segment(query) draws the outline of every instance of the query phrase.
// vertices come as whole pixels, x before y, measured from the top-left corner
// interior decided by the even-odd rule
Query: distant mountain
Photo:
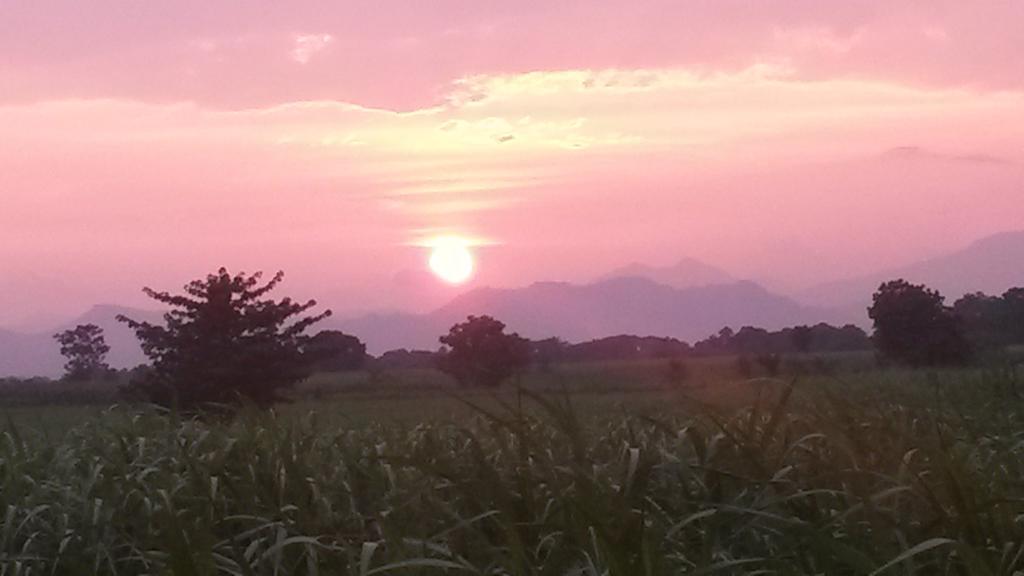
[[[967,293],[980,291],[990,294],[1001,294],[1011,287],[1024,286],[1024,230],[994,235],[975,242],[964,249],[947,255],[861,277],[818,285],[796,295],[797,301],[816,306],[840,307],[857,312],[866,319],[865,309],[869,305],[872,295],[884,281],[901,278],[914,283],[922,283],[941,292],[949,303]]]
[[[834,320],[828,310],[803,306],[786,297],[776,295],[749,281],[677,289],[645,278],[619,277],[582,285],[554,282],[542,282],[518,289],[476,288],[428,314],[373,314],[350,319],[328,318],[317,329],[337,328],[362,338],[374,355],[392,349],[437,349],[439,336],[470,315],[490,314],[506,323],[510,329],[530,338],[559,337],[575,343],[620,334],[673,337],[693,342],[714,333],[726,326],[737,328],[747,325],[773,330],[797,324]],[[106,305],[97,306],[67,324],[43,334],[21,334],[0,331],[0,376],[59,376],[63,362],[51,333],[80,324],[93,323],[102,327],[111,350],[108,360],[114,368],[132,367],[145,360],[132,331],[114,319],[118,313],[142,320],[161,321],[161,313]]]
[[[665,267],[658,267],[637,263],[633,263],[613,271],[601,277],[600,281],[619,278],[644,278],[668,286],[676,288],[686,288],[734,283],[737,279],[723,270],[692,258],[684,258],[674,265]]]
[[[132,367],[146,361],[135,335],[127,326],[116,321],[117,314],[124,314],[134,319],[146,321],[161,321],[163,313],[111,305],[97,305],[75,319],[44,333],[22,333],[0,330],[0,377],[9,376],[21,377],[42,376],[56,377],[62,374],[65,360],[59,353],[59,346],[53,338],[53,334],[81,324],[95,324],[103,329],[106,342],[111,348],[107,361],[114,368]]]
[[[667,336],[691,341],[705,337],[728,325],[736,328],[747,325],[776,329],[795,324],[828,321],[833,317],[828,311],[803,306],[785,297],[773,294],[754,283],[744,282],[681,289],[657,283],[645,278],[615,278],[584,285],[544,282],[517,289],[477,289],[463,295],[431,313],[419,315],[405,314],[371,315],[346,320],[330,319],[330,325],[363,338],[372,353],[398,348],[436,349],[439,336],[470,315],[489,314],[505,322],[510,329],[530,338],[558,337],[575,342],[620,334]]]
[[[49,335],[37,334],[24,334],[6,330],[0,330],[0,377],[12,376],[17,377],[48,376],[55,376],[61,373],[62,362],[56,342]]]

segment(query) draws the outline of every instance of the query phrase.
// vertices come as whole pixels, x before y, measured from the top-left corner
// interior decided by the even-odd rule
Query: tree
[[[531,359],[542,371],[547,372],[551,370],[552,365],[564,360],[566,351],[569,346],[566,342],[556,337],[552,337],[541,340],[529,341]]]
[[[466,322],[455,324],[448,334],[438,338],[444,346],[438,360],[438,368],[455,378],[460,385],[494,387],[526,367],[529,361],[529,348],[527,340],[515,333],[505,334],[503,323],[489,316],[469,316]]]
[[[65,378],[72,380],[87,380],[107,371],[109,367],[104,361],[111,348],[106,344],[102,328],[93,324],[86,324],[55,334],[54,338],[60,345],[60,353],[68,360],[64,367],[66,372]]]
[[[1018,287],[1007,290],[1002,297],[1004,311],[1003,330],[1009,342],[1016,344],[1024,344],[1024,288]]]
[[[989,296],[979,292],[965,295],[954,303],[953,311],[964,328],[965,334],[975,348],[981,350],[991,350],[1001,348],[1010,342],[1005,331],[1006,307],[1004,302],[1001,298]]]
[[[317,370],[328,372],[335,372],[357,370],[363,367],[366,359],[366,345],[356,337],[334,330],[325,330],[319,332],[308,340],[304,348],[304,352]]]
[[[792,343],[796,350],[801,353],[807,353],[810,349],[814,336],[812,328],[806,325],[793,327],[791,334]]]
[[[308,376],[311,372],[310,359],[302,351],[309,338],[304,333],[310,326],[330,315],[329,310],[314,316],[303,316],[316,302],[297,303],[288,298],[276,301],[265,297],[284,279],[281,271],[261,286],[262,273],[232,275],[222,267],[218,272],[186,284],[183,296],[143,288],[147,295],[172,309],[164,315],[165,326],[156,325],[119,315],[117,320],[127,323],[135,332],[152,364],[152,371],[132,385],[155,403],[190,410],[217,405],[223,408],[246,399],[264,408],[281,399],[280,392]]]
[[[937,291],[931,290],[922,285],[913,285],[902,279],[883,283],[873,297],[873,305],[867,310],[874,323],[874,341],[877,349],[884,357],[913,366],[928,366],[965,363],[970,357],[970,348],[960,321],[944,303],[944,299]]]

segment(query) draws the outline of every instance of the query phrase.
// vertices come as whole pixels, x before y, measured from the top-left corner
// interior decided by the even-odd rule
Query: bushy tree
[[[86,380],[105,373],[109,368],[105,361],[106,356],[111,348],[106,344],[102,328],[93,324],[86,324],[55,334],[54,338],[60,345],[60,352],[67,360],[64,367],[66,372],[65,377],[70,380]]]
[[[1000,297],[986,295],[982,293],[967,294],[955,302],[953,310],[964,326],[968,337],[974,346],[980,349],[997,349],[1010,345],[1024,344],[1024,288],[1011,288]]]
[[[954,313],[962,324],[968,338],[974,347],[979,350],[997,349],[1009,343],[1005,329],[1006,310],[1003,300],[997,297],[988,296],[982,293],[973,293],[964,296],[955,302],[953,309]]]
[[[469,386],[495,387],[526,367],[529,362],[529,346],[527,341],[515,333],[505,334],[505,324],[489,316],[469,316],[466,322],[455,324],[448,334],[438,338],[444,347],[438,358],[438,368],[455,378],[460,385]]]
[[[156,403],[191,410],[212,405],[227,407],[245,399],[263,407],[282,400],[281,391],[310,375],[310,360],[302,351],[309,338],[304,333],[312,325],[330,315],[330,310],[314,316],[302,316],[317,303],[311,300],[301,304],[286,297],[278,302],[266,297],[282,280],[283,273],[279,272],[269,281],[261,284],[262,273],[232,275],[222,267],[218,272],[185,285],[184,294],[177,295],[145,288],[144,293],[172,309],[164,315],[165,326],[136,321],[121,315],[117,320],[127,323],[135,332],[152,364],[152,370],[132,386]]]
[[[317,370],[328,372],[335,372],[357,370],[363,367],[366,359],[366,346],[357,337],[334,330],[325,330],[319,332],[308,340],[304,348],[304,352]]]
[[[1003,322],[1004,328],[1008,341],[1014,344],[1024,344],[1024,288],[1020,287],[1014,287],[1005,292],[1002,298],[1005,315]]]
[[[874,323],[874,340],[877,350],[888,359],[913,366],[932,366],[964,363],[970,358],[970,347],[959,320],[944,303],[944,299],[939,293],[924,286],[911,284],[902,279],[883,283],[873,297],[873,305],[867,310]]]

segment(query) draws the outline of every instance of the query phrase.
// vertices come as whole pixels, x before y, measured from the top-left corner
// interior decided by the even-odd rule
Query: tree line
[[[284,280],[281,271],[265,282],[260,274],[231,274],[225,268],[186,285],[181,295],[144,288],[145,293],[168,308],[161,325],[121,316],[116,317],[133,330],[150,364],[134,369],[125,394],[157,404],[187,410],[211,407],[228,411],[247,401],[263,408],[285,399],[284,392],[317,371],[358,370],[371,361],[379,367],[435,367],[453,377],[462,386],[495,387],[532,364],[545,368],[555,363],[654,358],[669,358],[674,365],[688,356],[753,355],[771,372],[783,355],[874,349],[882,361],[918,366],[965,364],[987,351],[1024,342],[1024,289],[1015,288],[998,297],[970,294],[948,307],[939,292],[901,280],[881,284],[868,311],[875,327],[872,337],[856,326],[798,326],[773,332],[749,326],[734,332],[730,327],[692,345],[673,338],[621,335],[571,345],[557,338],[531,341],[507,330],[502,322],[488,316],[470,316],[441,336],[438,352],[396,350],[373,359],[357,337],[328,329],[309,336],[310,328],[331,315],[331,311],[314,312],[316,301],[274,300],[269,294]],[[67,362],[65,379],[89,379],[110,370],[104,361],[109,350],[99,326],[83,325],[54,335]]]

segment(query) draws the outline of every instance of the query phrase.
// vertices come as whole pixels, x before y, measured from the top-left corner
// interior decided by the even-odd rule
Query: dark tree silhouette
[[[646,336],[624,335],[616,335],[566,346],[563,357],[567,360],[584,362],[593,361],[607,361],[672,358],[685,356],[689,354],[690,348],[688,344],[674,338]]]
[[[959,320],[944,303],[944,299],[939,293],[924,286],[911,284],[902,279],[883,283],[873,297],[873,305],[867,310],[874,323],[874,340],[877,350],[888,359],[913,366],[929,366],[949,364],[962,364],[970,358],[970,347]]]
[[[541,340],[535,340],[529,342],[531,360],[543,371],[549,371],[553,364],[559,363],[565,359],[565,354],[569,346],[565,341],[555,337],[552,337]]]
[[[814,335],[813,330],[810,326],[804,325],[793,327],[791,334],[791,338],[794,348],[801,353],[807,353],[810,349]]]
[[[328,372],[335,372],[357,370],[363,367],[366,359],[366,345],[356,337],[334,330],[324,330],[311,337],[304,347],[304,351],[316,370]]]
[[[955,302],[953,311],[963,324],[969,339],[976,348],[983,350],[995,350],[1009,345],[1024,344],[1024,288],[1012,288],[999,297],[986,295],[982,293],[967,294]]]
[[[1004,302],[1001,298],[989,296],[982,293],[972,293],[964,296],[955,302],[953,311],[963,326],[966,334],[974,348],[978,350],[987,350],[996,349],[1011,343],[1006,330],[1007,309]]]
[[[454,325],[448,334],[439,338],[444,347],[438,358],[438,368],[454,377],[459,384],[465,386],[476,386],[495,387],[526,367],[529,362],[529,346],[527,341],[515,333],[505,334],[503,323],[488,316],[469,316],[467,321]]]
[[[1005,292],[1002,298],[1005,315],[1003,322],[1003,329],[1009,342],[1016,344],[1024,344],[1024,288],[1020,287],[1015,287]]]
[[[66,372],[65,377],[70,380],[87,380],[107,371],[109,367],[104,361],[111,348],[106,344],[102,328],[92,324],[85,324],[53,335],[60,345],[60,353],[68,360],[64,367]]]
[[[837,327],[822,323],[812,326],[799,326],[772,332],[757,328],[746,326],[735,332],[725,329],[716,334],[693,344],[693,353],[698,356],[719,355],[739,355],[778,354],[782,355],[794,353],[869,350],[872,346],[870,339],[862,329],[852,325]]]
[[[301,352],[309,337],[304,335],[305,329],[331,314],[329,310],[314,316],[301,316],[317,304],[314,300],[299,304],[288,298],[276,301],[265,297],[282,281],[283,273],[279,272],[269,281],[260,285],[262,273],[232,275],[222,267],[217,273],[185,285],[183,296],[143,288],[146,295],[172,308],[164,316],[165,326],[141,322],[119,315],[118,320],[127,323],[135,332],[152,364],[152,370],[132,385],[153,402],[186,410],[217,406],[223,409],[245,399],[263,408],[282,400],[279,392],[310,375],[310,360]]]

